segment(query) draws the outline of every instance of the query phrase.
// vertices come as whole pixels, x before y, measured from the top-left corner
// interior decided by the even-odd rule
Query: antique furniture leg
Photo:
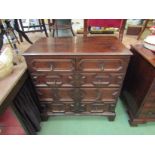
[[[15,30],[20,34],[18,35],[22,37],[21,38],[23,41],[22,36],[23,36],[27,42],[31,43],[29,44],[33,44],[33,43],[25,33],[23,30],[21,31],[18,24],[18,20],[16,18],[14,21],[14,26]],[[20,21],[19,19],[20,23],[22,23],[21,18]],[[23,29],[22,26],[21,24],[21,28]]]
[[[114,121],[116,116],[115,115],[113,116],[108,116],[108,120],[110,121]]]
[[[51,33],[51,23],[49,18],[48,21],[49,30]]]
[[[119,32],[120,30],[119,35],[119,40],[122,41],[124,33],[126,23],[126,19],[124,19],[123,21],[122,19],[122,24],[120,29]]]
[[[75,36],[72,26],[71,24],[71,31],[73,36]]]
[[[84,30],[83,34],[84,32],[84,37],[86,37],[88,33],[88,22],[87,24],[88,20],[86,19],[84,19]]]
[[[46,37],[48,37],[47,29],[46,28],[45,24],[44,19],[41,19],[42,23],[45,33]]]
[[[41,32],[43,31],[42,28],[41,24],[41,20],[39,18],[39,24]]]

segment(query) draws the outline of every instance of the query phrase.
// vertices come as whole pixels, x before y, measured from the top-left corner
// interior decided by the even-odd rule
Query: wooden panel
[[[42,73],[32,74],[32,78],[34,82],[35,86],[40,87],[120,87],[124,78],[124,74],[120,73],[81,73],[75,72],[74,74],[72,73],[59,73],[55,74],[51,73],[45,73],[47,74]]]
[[[149,50],[143,47],[143,45],[136,45],[131,47],[131,51],[133,52],[133,55],[130,62],[124,84],[122,93],[124,98],[126,99],[126,102],[130,118],[130,124],[135,126],[135,125],[148,122],[151,121],[155,121],[155,71],[154,67],[155,67],[154,63],[155,57],[153,53]]]
[[[42,38],[37,41],[25,52],[24,53],[25,56],[30,55],[75,55],[84,55],[82,54],[89,55],[131,55],[131,53],[116,37],[112,36],[93,36],[91,37],[61,37],[51,38],[53,37],[46,38]]]
[[[98,102],[100,103],[94,102],[83,102],[82,101],[81,106],[83,109],[84,110],[79,113],[83,113],[86,112],[91,114],[92,113],[99,113],[110,112],[114,112],[115,107],[115,103],[113,102]],[[51,102],[45,102],[42,104],[46,104],[48,111],[48,113],[52,114],[57,113],[65,114],[66,113],[72,113],[76,112],[74,110],[74,106],[75,106],[74,102],[57,102],[59,103]]]
[[[78,66],[78,70],[80,71],[89,72],[121,72],[125,71],[127,66],[127,62],[123,59],[118,59],[120,58],[114,59],[110,58],[112,59],[85,59],[79,60]]]
[[[40,101],[65,101],[72,102],[76,100],[84,101],[86,102],[101,101],[116,101],[117,98],[119,94],[119,88],[73,88],[75,89],[69,88],[37,88],[37,90],[39,97]]]
[[[52,72],[50,71],[57,72],[70,72],[75,70],[75,64],[74,59],[52,59],[48,58],[50,59],[46,58],[48,59],[32,59],[32,60],[29,65],[30,67],[29,69],[32,71],[37,71],[37,72],[41,71]]]

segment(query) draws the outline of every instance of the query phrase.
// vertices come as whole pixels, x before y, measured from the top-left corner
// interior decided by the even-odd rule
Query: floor
[[[46,122],[42,122],[41,125],[42,128],[40,132],[37,133],[40,135],[154,135],[155,133],[155,122],[151,122],[144,124],[139,125],[136,127],[131,127],[128,122],[128,116],[126,112],[126,110],[121,100],[119,99],[117,104],[116,111],[116,117],[115,121],[112,122],[108,121],[107,117],[101,116],[58,116],[50,117],[48,121]]]
[[[121,100],[119,98],[118,103],[116,109],[116,118],[114,122],[109,122],[106,117],[102,116],[60,116],[50,117],[48,121],[46,122],[42,122],[41,124],[41,128],[42,128],[40,132],[37,133],[40,135],[151,135],[155,134],[155,123],[149,123],[140,125],[137,127],[130,127],[128,120],[129,119],[124,106]],[[123,42],[124,45],[129,48],[130,48],[131,43],[133,46],[133,44],[142,43],[143,39],[147,36],[144,34],[141,39],[142,40],[137,41],[137,36],[129,35],[124,35]],[[44,33],[38,32],[40,33],[29,33],[28,35],[30,39],[34,42],[40,38],[45,37]],[[19,45],[18,44],[18,48],[20,51],[22,53],[31,45],[25,41]],[[61,37],[62,36],[67,36],[65,35],[70,33],[66,31],[65,31],[59,33]],[[79,28],[78,24],[80,23],[76,21],[74,26],[73,25],[74,29],[75,32],[77,28]],[[52,35],[51,33],[50,36]]]

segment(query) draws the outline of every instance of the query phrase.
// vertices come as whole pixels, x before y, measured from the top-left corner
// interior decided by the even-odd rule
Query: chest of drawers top
[[[108,36],[94,36],[90,37],[72,37],[52,38],[42,38],[35,42],[31,47],[27,49],[23,55],[25,56],[34,55],[54,55],[97,55],[101,56],[100,55],[106,56],[107,55],[132,55],[130,51],[115,37],[111,36],[107,37]]]

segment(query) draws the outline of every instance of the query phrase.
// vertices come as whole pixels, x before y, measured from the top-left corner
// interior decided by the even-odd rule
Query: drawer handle
[[[71,76],[68,77],[70,80],[74,78]]]
[[[37,79],[37,76],[34,76],[31,78],[36,79]]]
[[[84,76],[79,77],[81,76],[77,76],[78,79],[80,77],[82,79],[86,79],[86,76],[82,75]],[[72,79],[73,79],[73,76],[70,76],[67,78]]]
[[[59,85],[63,84],[62,83],[61,81],[52,81],[54,82],[50,81],[47,81],[46,84],[49,85],[56,85],[54,86]]]
[[[53,64],[50,64],[50,71],[53,71]]]
[[[82,76],[82,79],[86,79],[86,76]]]
[[[104,70],[104,63],[101,63],[100,66],[100,68],[103,72]]]
[[[105,82],[99,80],[97,81],[93,81],[93,84],[98,85],[109,85],[111,83],[109,81]]]

